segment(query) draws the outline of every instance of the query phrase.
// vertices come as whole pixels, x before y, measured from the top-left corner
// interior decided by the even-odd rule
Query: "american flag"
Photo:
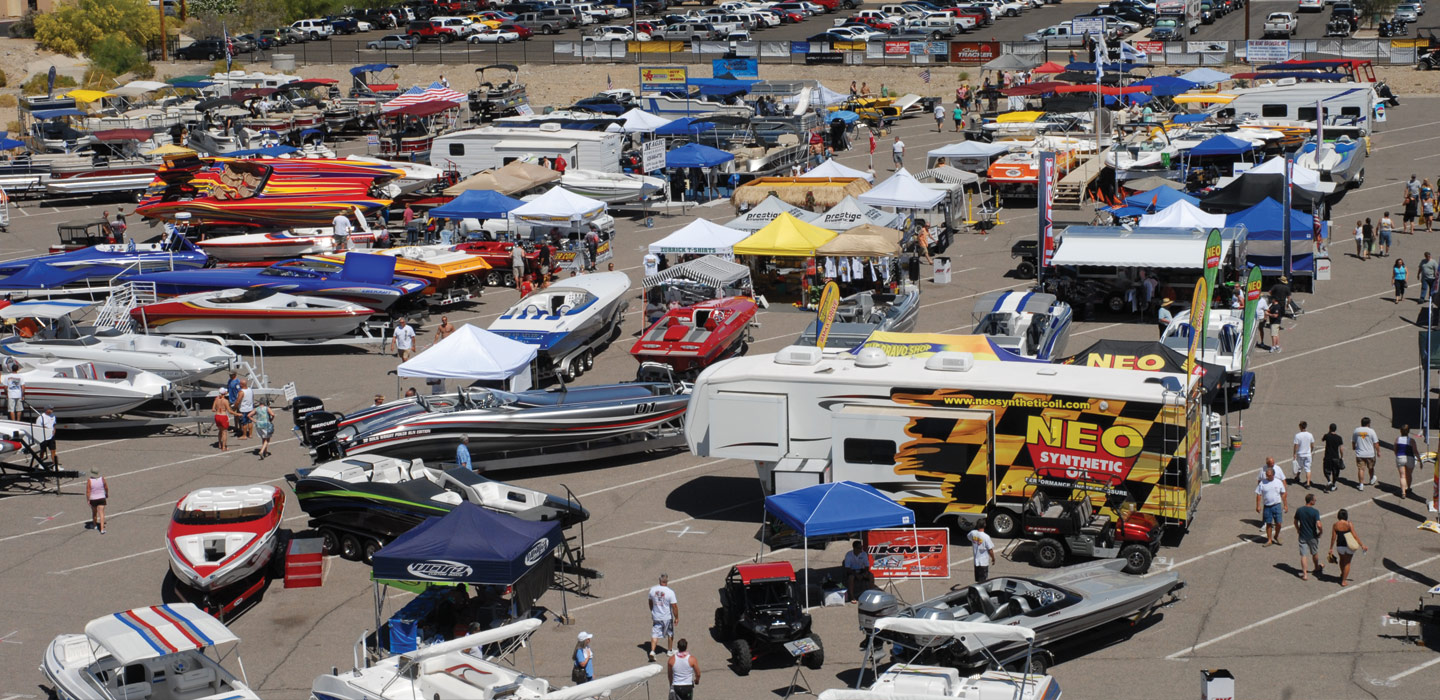
[[[608,73],[607,76],[607,90],[613,88],[613,84],[611,78],[611,77]]]
[[[920,72],[920,79],[926,84],[930,84],[932,76],[928,68]]]
[[[386,103],[382,108],[382,112],[389,112],[419,103],[434,101],[443,101],[457,104],[463,102],[468,98],[465,94],[444,86],[436,82],[424,89],[414,87]]]

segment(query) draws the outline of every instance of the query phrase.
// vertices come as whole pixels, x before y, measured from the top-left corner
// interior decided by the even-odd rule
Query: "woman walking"
[[[1341,508],[1337,514],[1337,520],[1331,530],[1331,542],[1329,556],[1333,558],[1338,555],[1338,560],[1341,570],[1341,587],[1347,587],[1352,560],[1357,548],[1368,553],[1368,547],[1361,542],[1352,524],[1348,519],[1348,510]]]
[[[1393,221],[1390,217],[1390,211],[1385,211],[1380,220],[1378,226],[1380,251],[1382,256],[1388,257],[1392,243],[1393,225]]]
[[[1403,207],[1402,221],[1404,228],[1404,232],[1408,234],[1413,234],[1415,222],[1418,214],[1418,202],[1416,197],[1407,189],[1402,203]]]
[[[582,630],[577,636],[577,642],[574,653],[574,666],[572,670],[572,681],[581,684],[595,679],[593,652],[590,645],[593,635]]]
[[[259,459],[263,460],[270,454],[269,447],[274,431],[274,414],[269,405],[269,398],[264,398],[257,402],[251,413],[250,418],[261,441],[258,451]]]
[[[1397,258],[1392,269],[1392,274],[1395,290],[1394,303],[1398,303],[1403,300],[1406,288],[1408,271],[1404,263],[1403,258]]]
[[[1421,221],[1425,226],[1427,232],[1433,232],[1433,224],[1435,212],[1435,205],[1434,192],[1429,182],[1428,178],[1422,180],[1419,198]]]
[[[98,469],[92,469],[87,484],[87,499],[92,511],[92,520],[86,527],[90,529],[96,529],[102,534],[106,534],[106,523],[105,508],[108,498],[108,482],[100,473]]]
[[[1376,231],[1371,219],[1367,216],[1362,227],[1362,232],[1366,242],[1366,247],[1367,255],[1379,256],[1379,252]]]
[[[1410,429],[1408,425],[1401,425],[1400,433],[1394,444],[1394,449],[1402,494],[1402,499],[1408,499],[1412,494],[1413,473],[1418,457],[1421,452],[1419,440],[1409,435]]]
[[[1354,238],[1356,246],[1357,258],[1364,260],[1369,260],[1366,243],[1363,230],[1363,222],[1357,220],[1354,231]]]

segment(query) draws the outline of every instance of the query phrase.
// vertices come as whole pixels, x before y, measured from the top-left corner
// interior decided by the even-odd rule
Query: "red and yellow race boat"
[[[168,159],[135,212],[145,217],[170,220],[182,212],[189,212],[195,224],[243,224],[279,227],[328,225],[337,214],[351,214],[357,210],[368,213],[391,204],[383,186],[405,174],[401,169],[375,163],[330,159],[251,159],[203,158],[187,155]]]
[[[746,297],[729,297],[704,301],[691,306],[672,309],[648,328],[630,349],[630,353],[641,363],[654,362],[669,365],[676,373],[696,375],[704,368],[722,359],[743,353],[750,338],[749,330],[757,310],[756,301]]]

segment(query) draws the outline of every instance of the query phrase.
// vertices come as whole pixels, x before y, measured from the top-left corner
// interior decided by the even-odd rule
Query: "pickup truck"
[[[948,20],[931,17],[908,21],[902,26],[902,30],[927,32],[932,39],[947,38],[960,34],[961,28],[953,21],[953,17]]]
[[[1080,47],[1085,45],[1085,34],[1074,32],[1070,23],[1064,22],[1024,35],[1024,41],[1042,43],[1050,47]],[[1107,30],[1108,38],[1114,38],[1112,29]]]
[[[568,28],[568,24],[563,18],[551,16],[543,16],[537,12],[526,12],[518,15],[512,23],[530,30],[535,33],[553,35]]]
[[[1298,19],[1295,14],[1288,12],[1273,12],[1267,16],[1264,25],[1264,37],[1278,37],[1289,38],[1295,36],[1298,25]]]

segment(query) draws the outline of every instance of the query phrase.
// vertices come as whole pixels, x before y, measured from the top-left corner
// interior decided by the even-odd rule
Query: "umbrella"
[[[8,136],[0,135],[0,151],[5,151],[12,150],[16,148],[20,148],[25,146],[25,142],[14,139],[8,138]]]

